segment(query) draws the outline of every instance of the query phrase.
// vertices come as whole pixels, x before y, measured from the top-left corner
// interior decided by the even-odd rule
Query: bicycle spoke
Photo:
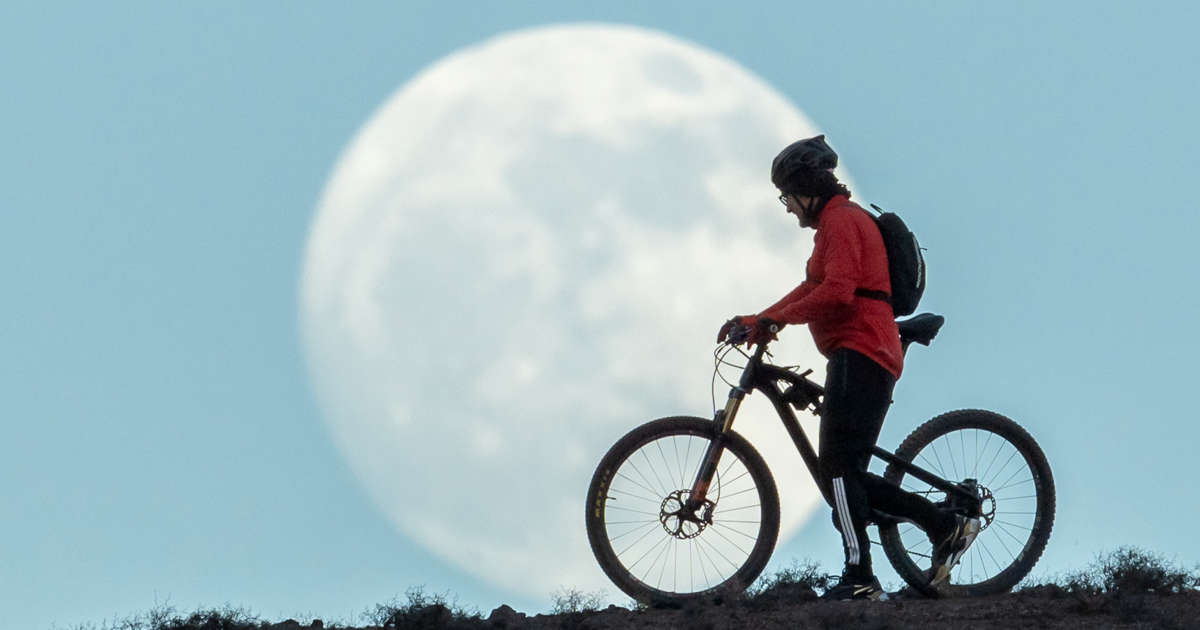
[[[628,492],[622,489],[614,488],[610,487],[608,491],[610,493],[615,493],[646,502],[658,507],[661,502],[661,500],[650,498],[640,495]]]
[[[1017,482],[1009,483],[1005,485],[1000,486],[997,490],[1001,490],[1020,485],[1027,483],[1034,482],[1033,476],[1028,478]]]
[[[665,496],[670,493],[670,488],[662,483],[662,481],[658,474],[657,470],[652,462],[650,462],[649,457],[646,453],[645,448],[640,451],[648,467],[650,467],[651,472],[655,479],[662,495]]]
[[[694,550],[694,546],[689,543],[688,548],[689,560],[688,564],[689,568],[689,591],[695,591],[695,569]]]
[[[980,547],[996,567],[996,574],[1000,573],[1003,569],[1003,565],[995,558],[995,556],[987,545],[986,541],[980,540]]]
[[[736,543],[723,534],[720,529],[714,527],[710,527],[708,531],[712,531],[715,533],[744,555],[749,557],[749,552],[743,549]]]
[[[730,494],[725,494],[722,498],[726,500],[734,496],[736,496],[757,490],[756,486]]]
[[[704,578],[706,586],[711,586],[712,582],[708,575],[704,560],[706,559],[703,550],[697,541],[695,544],[691,546],[695,551],[700,560],[699,563],[701,569],[702,575]],[[710,564],[711,560],[709,560]]]
[[[973,465],[972,470],[972,477],[977,479],[979,452],[978,430],[977,428],[973,430],[974,449],[975,453],[972,462]]]
[[[729,560],[713,543],[709,542],[702,537],[698,537],[694,540],[702,541],[710,547],[719,556],[727,562],[731,566],[736,570],[739,566],[739,565]]]
[[[753,542],[756,542],[758,538],[757,537],[740,531],[735,528],[731,527],[722,527],[721,529],[727,530],[745,537],[749,539]],[[713,522],[715,523],[711,526],[715,528],[721,524]]]
[[[953,473],[954,479],[951,481],[956,481],[961,479],[961,475],[959,471],[957,459],[953,455],[953,449],[950,436],[942,436],[940,440],[942,447],[946,449],[948,461],[949,459]]]
[[[717,557],[721,557],[726,562],[732,565],[711,543],[704,542],[703,545],[697,538],[697,551],[701,550],[707,545],[711,551],[707,557],[714,576],[712,583],[717,584],[725,580],[727,571],[723,570],[717,563]]]
[[[762,506],[759,504],[750,505],[734,508],[723,509],[722,512],[731,512],[760,507]],[[714,511],[714,519],[716,518],[716,514],[721,513]]]
[[[1012,453],[1009,457],[1001,467],[999,471],[991,479],[997,478],[1007,470],[1009,464],[1015,456],[1020,453],[1014,449]],[[986,485],[990,487],[999,485],[989,481]]]
[[[1002,536],[998,535],[992,537],[992,539],[996,540],[1004,549],[1008,554],[1010,558],[1015,557],[1015,555],[1012,550],[1008,548],[1007,544]],[[997,531],[1003,531],[1003,526],[997,524]],[[1015,540],[1017,539],[1011,534],[1007,534]],[[1023,544],[1021,541],[1017,540],[1018,544]]]
[[[749,470],[746,470],[733,479],[723,482],[723,485],[731,486],[737,481],[749,475]]]
[[[932,555],[923,553],[910,549],[908,551],[909,555],[914,555],[928,560],[932,560]]]
[[[995,462],[999,457],[1003,451],[1003,443],[998,448],[996,452],[985,471],[978,477],[981,481],[987,479],[989,479],[988,474]]]
[[[935,465],[934,462],[930,461],[923,453],[919,453],[918,457],[925,461],[926,465],[935,470],[940,477],[944,477],[946,476],[939,465]]]
[[[630,477],[619,470],[617,471],[616,476],[624,479],[630,483],[635,485],[644,490],[651,496],[662,496],[659,492],[649,487],[651,485],[635,464],[630,463],[636,474],[642,478],[642,483]]]
[[[944,464],[942,462],[935,442],[930,444],[929,445],[929,449],[933,454],[936,461],[937,459],[939,476],[946,477]]]
[[[641,527],[635,527],[615,536],[609,537],[610,542],[614,542],[631,534],[641,531],[645,532],[642,537],[638,538],[628,547],[623,551],[617,554],[619,556],[623,554],[647,536],[652,533],[662,525],[657,520],[649,524],[649,529],[645,524]]]
[[[667,559],[671,554],[671,550],[675,547],[674,543],[677,542],[677,539],[672,539],[664,549],[663,556],[663,564],[659,574],[658,585],[663,585],[663,577],[668,564]]]
[[[964,432],[959,430],[958,434],[960,443],[960,454],[962,455],[964,468],[963,470],[964,476],[969,469],[969,462],[965,454],[965,445]]]
[[[662,447],[661,440],[656,440],[654,443],[658,451],[664,465],[663,475],[670,481],[673,481],[673,475],[669,469],[669,463],[666,458],[665,453]],[[674,484],[667,484],[666,488],[669,493],[673,488],[669,487]],[[655,471],[656,479],[657,477],[657,471]]]
[[[718,479],[722,479],[728,475],[730,470],[738,463],[741,461],[735,457],[733,459],[726,468],[724,472],[718,474]]]
[[[630,508],[626,508],[621,506],[605,504],[605,510],[615,510],[627,512],[632,512],[636,514],[646,515],[651,513],[644,510],[638,510]]]
[[[960,476],[957,459],[953,457],[953,449],[950,437],[948,436],[943,436],[939,441],[940,441],[947,452],[947,456],[951,464],[951,468],[953,469],[954,481],[961,479],[961,474]]]
[[[644,483],[642,487],[646,489],[653,495],[662,496],[666,496],[666,493],[659,489],[655,489],[651,488],[654,484],[650,482],[649,478],[643,473],[636,463],[629,461],[629,463],[635,473],[641,478]],[[634,480],[628,479],[632,482]],[[621,474],[619,471],[617,474]]]
[[[618,557],[622,556],[626,552],[630,550],[649,535],[655,532],[655,528],[650,528],[643,536],[636,540],[624,550],[618,553]],[[650,551],[656,548],[662,542],[656,542],[631,565],[627,566],[631,570],[644,559],[646,555],[648,555]],[[665,537],[663,540],[667,540]]]
[[[620,541],[622,539],[632,540],[634,541],[632,546],[636,546],[640,539],[651,533],[653,533],[662,526],[657,521],[653,523],[647,523],[629,527],[620,533],[612,532],[616,534],[609,537],[610,542]],[[627,537],[640,533],[644,535],[636,539],[628,539]]]
[[[1032,531],[1032,528],[1019,525],[997,519],[993,522],[998,525],[1000,529],[1012,538],[1016,543],[1023,545],[1025,541],[1018,538],[1009,531],[1008,527],[1012,527],[1022,529],[1028,531]]]
[[[1024,472],[1028,472],[1028,469],[1027,469],[1018,465],[1017,469],[1002,482],[996,486],[1001,489],[1008,488],[1012,479]],[[1017,482],[1010,485],[1015,485],[1022,482]],[[1029,478],[1032,480],[1032,477]]]
[[[672,538],[668,537],[663,539],[663,544],[660,550],[656,552],[650,564],[642,576],[643,581],[647,581],[647,579],[657,565],[659,560],[667,551],[670,547],[670,542]]]
[[[695,440],[689,439],[687,442],[687,451],[684,462],[687,463],[691,461],[690,454],[692,445]],[[681,485],[681,487],[687,487],[686,477],[684,481]],[[691,465],[687,466],[687,470],[691,470]],[[686,470],[684,474],[686,475]]]
[[[675,456],[675,460],[680,477],[680,481],[679,488],[684,488],[686,486],[683,463],[679,460],[678,436],[673,436],[671,441]]]

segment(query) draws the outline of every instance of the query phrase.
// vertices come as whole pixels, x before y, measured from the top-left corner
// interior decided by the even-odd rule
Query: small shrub
[[[816,562],[810,559],[802,561],[794,559],[788,568],[781,569],[772,575],[760,577],[747,591],[747,596],[752,599],[770,592],[786,589],[793,590],[800,588],[808,589],[817,592],[823,592],[829,589],[837,580],[838,576],[826,574]]]
[[[563,614],[593,612],[600,610],[605,599],[605,593],[600,591],[585,593],[573,588],[563,587],[552,593],[553,605],[552,614]]]
[[[157,622],[151,626],[152,630],[252,630],[258,625],[259,619],[244,608],[231,608],[227,605],[225,609],[219,609],[198,610],[184,619],[177,616]]]
[[[172,605],[157,605],[148,612],[104,623],[98,628],[93,624],[83,624],[75,626],[74,630],[254,630],[266,624],[253,615],[245,608],[234,608],[227,605],[222,609],[201,609],[185,617],[181,616]]]
[[[1020,591],[1049,593],[1055,588],[1074,596],[1083,596],[1143,593],[1172,594],[1200,588],[1200,575],[1185,570],[1166,560],[1163,556],[1133,547],[1126,546],[1097,556],[1085,569],[1068,572],[1052,580],[1027,580],[1018,587]]]
[[[1168,561],[1162,556],[1131,547],[1122,547],[1099,559],[1096,568],[1100,584],[1105,592],[1126,592],[1130,593],[1145,592],[1152,592],[1160,594],[1172,594],[1194,589],[1200,585],[1200,577],[1192,575]]]
[[[1061,578],[1062,584],[1062,588],[1068,593],[1075,595],[1088,595],[1100,593],[1104,590],[1094,566],[1083,570],[1070,571]]]
[[[409,587],[405,594],[406,602],[402,603],[395,599],[385,604],[377,604],[373,610],[369,609],[362,614],[363,620],[370,624],[387,628],[419,629],[423,630],[468,628],[475,627],[482,621],[478,611],[468,611],[458,606],[456,599],[448,600],[448,594],[426,594],[423,586]]]

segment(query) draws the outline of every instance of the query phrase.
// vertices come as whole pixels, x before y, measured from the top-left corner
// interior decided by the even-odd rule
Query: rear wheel
[[[641,603],[670,605],[742,591],[759,576],[774,549],[779,527],[779,503],[776,486],[763,459],[743,437],[731,431],[725,435],[723,452],[703,505],[690,515],[683,508],[715,430],[713,421],[694,417],[675,417],[656,420],[638,427],[619,440],[602,459],[588,488],[586,524],[590,545],[602,569],[621,590]]]
[[[881,544],[894,569],[915,589],[929,596],[978,596],[1007,592],[1027,575],[1042,554],[1051,533],[1055,510],[1055,490],[1051,470],[1040,447],[1026,431],[1005,416],[984,410],[960,410],[943,414],[926,422],[908,435],[895,454],[952,482],[970,484],[972,479],[981,504],[980,517],[982,529],[947,581],[936,588],[929,587],[927,573],[932,561],[932,546],[924,531],[907,522],[880,525]],[[947,506],[946,494],[915,478],[894,465],[887,466],[884,477],[908,491],[923,494],[933,502]]]

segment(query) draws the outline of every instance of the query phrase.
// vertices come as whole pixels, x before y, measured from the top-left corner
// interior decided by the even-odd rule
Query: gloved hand
[[[724,323],[719,330],[717,338],[717,343],[725,342],[730,336],[736,327],[740,327],[743,316],[735,316]]]
[[[754,322],[747,339],[748,345],[763,344],[777,340],[777,331],[782,329],[784,325],[764,317],[755,317]],[[776,327],[776,332],[771,331],[772,326]]]
[[[754,335],[754,331],[758,327],[759,319],[756,315],[746,315],[732,318],[726,322],[719,331],[717,341],[718,343],[722,343],[728,339],[731,343],[738,344],[749,341],[749,338]]]

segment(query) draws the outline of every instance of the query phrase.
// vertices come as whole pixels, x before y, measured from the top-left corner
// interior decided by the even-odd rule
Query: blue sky
[[[1192,76],[1200,55],[1189,31],[1200,11],[1184,3],[920,3],[756,4],[737,10],[691,3],[609,3],[605,7],[527,2],[321,5],[217,3],[0,7],[1,120],[0,283],[6,288],[0,457],[3,560],[0,564],[0,607],[15,627],[63,626],[141,611],[165,599],[182,608],[232,602],[271,618],[301,615],[348,618],[419,583],[487,611],[504,601],[528,611],[548,609],[550,598],[514,594],[444,562],[395,530],[360,485],[332,439],[310,383],[297,315],[300,267],[318,200],[339,155],[376,108],[419,71],[456,50],[515,28],[594,20],[655,29],[719,53],[758,75],[816,121],[851,166],[859,197],[903,210],[929,250],[930,287],[922,307],[948,316],[934,347],[912,354],[880,441],[892,448],[922,419],[958,406],[990,407],[1016,418],[1038,438],[1054,466],[1059,494],[1057,527],[1038,573],[1081,567],[1097,552],[1127,543],[1161,551],[1189,566],[1200,562],[1200,546],[1179,525],[1197,516],[1190,461],[1196,439],[1190,369],[1197,353],[1194,239],[1200,220],[1188,195],[1200,149]],[[775,563],[809,556],[836,567],[837,533],[819,516],[776,551]],[[709,321],[762,306],[735,303]]]

